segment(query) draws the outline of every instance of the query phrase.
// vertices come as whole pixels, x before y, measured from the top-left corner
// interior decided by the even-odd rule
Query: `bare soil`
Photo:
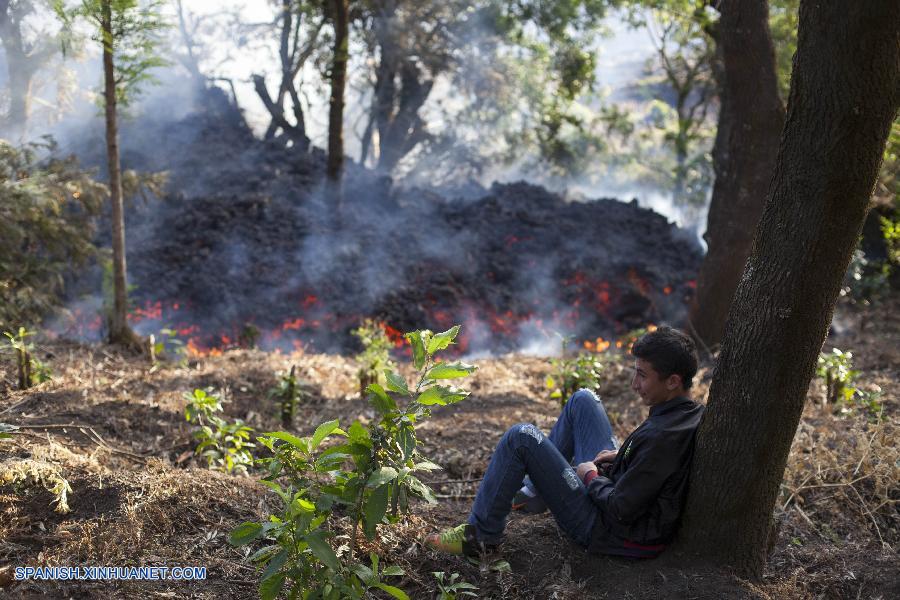
[[[373,412],[357,392],[355,361],[338,355],[299,353],[290,355],[238,349],[184,364],[152,369],[146,358],[125,355],[107,346],[54,341],[42,345],[38,356],[53,369],[54,379],[25,392],[14,390],[15,374],[8,360],[0,367],[0,420],[23,428],[13,439],[0,442],[0,461],[28,458],[55,465],[71,484],[71,514],[53,512],[50,493],[37,486],[0,486],[0,596],[11,598],[247,598],[255,596],[258,571],[246,561],[246,553],[227,544],[228,531],[243,521],[263,519],[275,506],[273,494],[257,482],[257,476],[232,476],[210,470],[192,456],[191,428],[185,421],[183,392],[210,385],[226,393],[226,413],[264,431],[280,428],[277,408],[265,398],[278,373],[296,365],[312,391],[298,414],[298,433],[309,434],[319,422],[338,417],[342,423],[373,418]],[[653,561],[633,561],[588,555],[566,539],[549,516],[512,517],[501,555],[512,567],[505,572],[434,554],[419,543],[424,534],[463,521],[497,439],[512,425],[526,420],[548,430],[560,408],[543,386],[551,364],[545,359],[510,354],[476,361],[480,371],[465,384],[474,394],[466,402],[440,410],[418,429],[427,454],[445,470],[432,475],[438,505],[414,504],[412,515],[396,526],[384,526],[379,540],[363,549],[377,551],[385,562],[401,566],[407,574],[394,583],[415,598],[435,598],[433,571],[456,572],[479,588],[481,598],[900,598],[900,531],[897,448],[900,321],[895,299],[877,308],[842,308],[839,321],[846,326],[833,334],[828,343],[853,351],[862,386],[881,386],[883,411],[879,419],[863,410],[822,405],[822,384],[814,380],[775,512],[781,528],[763,580],[750,581],[667,554]],[[30,565],[207,566],[206,581],[12,581],[12,567]],[[619,436],[625,437],[645,416],[629,389],[627,361],[610,359],[599,391]],[[704,399],[711,375],[708,366],[700,374],[695,396]]]

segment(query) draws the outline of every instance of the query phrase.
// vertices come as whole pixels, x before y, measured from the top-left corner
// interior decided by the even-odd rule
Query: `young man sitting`
[[[619,450],[601,401],[589,390],[579,390],[569,399],[548,437],[532,424],[516,424],[503,435],[493,455],[481,483],[467,523],[426,538],[426,545],[442,552],[474,556],[502,542],[506,519],[512,508],[534,513],[549,509],[564,533],[590,552],[636,557],[656,557],[674,535],[685,497],[695,432],[705,408],[687,398],[697,368],[697,355],[692,339],[676,329],[662,327],[641,337],[632,347],[636,367],[631,386],[649,409],[649,417],[629,435]]]

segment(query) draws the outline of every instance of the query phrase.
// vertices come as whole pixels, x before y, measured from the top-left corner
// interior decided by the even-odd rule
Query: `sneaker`
[[[527,486],[523,486],[516,494],[512,502],[512,510],[519,511],[528,514],[539,514],[545,512],[548,508],[546,503],[541,497],[530,490]]]
[[[496,549],[498,545],[489,545],[477,541],[475,529],[471,524],[466,523],[439,533],[430,535],[425,538],[425,545],[430,548],[443,553],[476,558],[485,553]]]

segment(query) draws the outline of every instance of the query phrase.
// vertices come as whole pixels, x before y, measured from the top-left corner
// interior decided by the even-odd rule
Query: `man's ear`
[[[682,377],[678,374],[671,374],[666,380],[666,386],[669,391],[673,391],[677,389],[682,386]]]

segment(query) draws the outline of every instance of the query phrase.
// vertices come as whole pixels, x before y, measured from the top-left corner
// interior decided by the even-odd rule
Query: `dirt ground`
[[[243,521],[263,519],[275,507],[274,496],[252,476],[232,476],[209,470],[192,455],[191,429],[184,417],[184,391],[211,386],[225,393],[225,412],[264,432],[279,428],[277,407],[265,397],[277,376],[295,364],[311,390],[297,417],[298,431],[308,435],[320,421],[338,417],[342,424],[373,418],[373,412],[357,393],[355,360],[337,355],[296,353],[290,356],[243,349],[153,369],[145,357],[126,356],[106,346],[58,342],[40,344],[39,358],[52,368],[54,379],[24,392],[15,390],[11,358],[0,364],[0,421],[21,427],[13,439],[0,442],[0,467],[25,460],[56,469],[71,484],[69,515],[52,511],[51,494],[37,485],[0,485],[0,596],[7,598],[250,598],[256,595],[257,570],[246,561],[246,553],[227,544],[228,531]],[[402,566],[406,574],[392,582],[415,598],[435,598],[434,571],[455,572],[477,587],[481,598],[900,598],[900,534],[897,433],[900,420],[897,383],[900,372],[900,320],[895,301],[872,309],[843,309],[827,345],[853,350],[861,387],[882,389],[880,417],[860,408],[849,410],[824,405],[822,383],[814,380],[775,512],[781,529],[762,581],[750,582],[712,568],[685,568],[674,555],[639,562],[588,555],[564,538],[549,515],[512,517],[502,555],[512,568],[500,570],[434,554],[419,544],[423,534],[463,521],[497,439],[510,425],[527,420],[549,430],[560,406],[549,398],[543,382],[551,367],[548,359],[509,355],[475,361],[479,372],[464,383],[473,395],[463,403],[439,410],[418,429],[426,455],[445,468],[430,477],[440,502],[436,505],[413,504],[413,514],[396,526],[382,526],[380,540],[363,548],[377,550],[385,563]],[[12,567],[37,565],[206,566],[209,573],[205,581],[12,581]],[[629,389],[628,360],[609,359],[599,392],[621,439],[646,416]],[[700,372],[695,397],[705,398],[711,376],[708,366]]]

